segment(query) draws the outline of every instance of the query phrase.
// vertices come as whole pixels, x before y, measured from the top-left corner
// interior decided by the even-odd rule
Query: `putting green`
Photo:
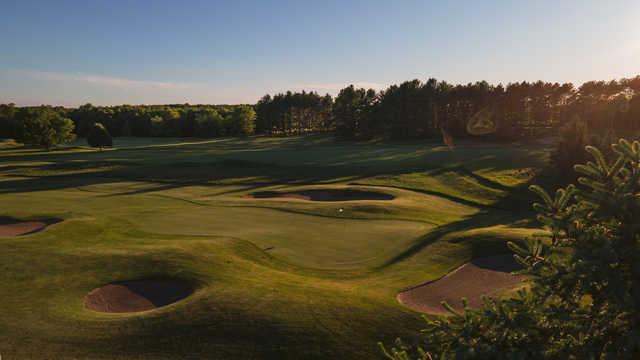
[[[427,233],[433,226],[425,223],[393,220],[359,220],[299,214],[277,210],[242,207],[199,207],[188,211],[164,211],[160,214],[144,213],[138,217],[140,229],[151,233],[237,238],[250,241],[275,256],[297,265],[315,268],[339,268],[369,266],[378,264]]]

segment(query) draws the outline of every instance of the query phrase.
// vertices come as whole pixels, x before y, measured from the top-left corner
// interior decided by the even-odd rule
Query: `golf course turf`
[[[341,142],[325,136],[279,138],[253,137],[245,139],[154,139],[146,145],[144,139],[116,138],[115,148],[101,151],[76,144],[49,152],[17,146],[0,149],[0,216],[16,219],[59,219],[63,220],[31,235],[0,237],[0,279],[3,289],[0,299],[0,354],[6,359],[44,359],[244,359],[249,358],[290,359],[380,358],[377,341],[391,343],[398,335],[409,340],[424,326],[419,312],[401,304],[397,298],[401,290],[441,278],[471,260],[508,253],[505,242],[544,232],[533,219],[527,187],[534,180],[532,170],[544,166],[549,152],[543,145],[458,143],[454,149],[437,143]],[[128,281],[169,279],[189,288],[179,297],[160,302],[142,293],[148,302],[131,312],[103,312],[90,309],[87,294],[141,295]],[[387,194],[391,199],[335,201],[316,201],[250,196],[262,192],[289,193],[315,189],[326,191],[350,189]],[[127,297],[117,304],[131,305]]]

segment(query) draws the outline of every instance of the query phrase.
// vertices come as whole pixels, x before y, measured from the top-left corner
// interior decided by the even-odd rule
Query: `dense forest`
[[[581,118],[592,130],[611,129],[624,131],[640,129],[640,76],[629,79],[587,82],[578,88],[569,83],[527,82],[493,85],[483,81],[464,85],[455,85],[433,79],[423,82],[415,80],[392,86],[382,91],[350,87],[342,89],[333,102],[312,92],[278,94],[274,96],[266,95],[256,105],[257,117],[256,132],[269,134],[295,134],[322,131],[335,131],[337,136],[345,138],[367,138],[375,136],[383,136],[395,139],[428,138],[448,135],[453,137],[482,136],[510,140],[547,133],[550,128],[567,123],[574,118]]]
[[[425,82],[414,80],[391,86],[382,91],[351,86],[342,89],[336,97],[310,92],[290,92],[264,96],[256,105],[140,105],[96,106],[86,104],[76,108],[46,107],[48,112],[54,111],[73,122],[76,136],[85,137],[95,123],[101,123],[112,136],[167,137],[211,137],[261,134],[281,136],[317,133],[335,133],[339,138],[352,139],[383,137],[394,139],[461,138],[472,136],[497,140],[514,140],[547,134],[550,130],[579,117],[591,131],[605,130],[628,131],[640,131],[640,76],[628,79],[586,82],[577,88],[571,83],[526,82],[492,85],[484,81],[462,85],[455,85],[434,79]],[[41,107],[19,107],[9,104],[0,106],[0,138],[19,138],[21,125]]]
[[[163,137],[208,137],[231,136],[246,136],[254,133],[255,113],[252,106],[246,105],[133,105],[107,106],[95,106],[88,104],[75,108],[51,107],[47,106],[37,107],[17,107],[12,104],[4,105],[0,104],[0,138],[19,138],[21,126],[35,112],[54,111],[63,117],[71,119],[75,128],[74,133],[80,137],[86,137],[94,123],[102,123],[112,136]]]

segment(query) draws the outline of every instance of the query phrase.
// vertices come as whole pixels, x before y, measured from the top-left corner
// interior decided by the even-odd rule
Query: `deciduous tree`
[[[66,143],[74,139],[75,135],[73,134],[74,126],[73,122],[69,119],[64,117],[52,108],[44,106],[33,108],[25,108],[20,111],[19,118],[17,122],[17,140],[25,144],[41,146],[48,151],[53,147],[60,144]]]
[[[101,151],[105,147],[113,147],[113,141],[111,136],[103,124],[99,123],[94,123],[87,136],[87,143],[92,147],[98,147]]]

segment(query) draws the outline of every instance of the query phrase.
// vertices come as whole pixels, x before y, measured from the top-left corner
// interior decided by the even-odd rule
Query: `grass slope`
[[[8,358],[104,359],[249,358],[378,358],[377,341],[391,342],[397,335],[409,336],[422,326],[418,315],[398,304],[395,298],[400,289],[439,277],[473,257],[505,252],[504,240],[526,237],[540,231],[526,219],[530,217],[527,194],[522,189],[531,178],[531,171],[546,162],[546,149],[535,146],[461,144],[455,149],[425,143],[343,143],[321,136],[297,138],[198,139],[117,139],[114,150],[97,151],[79,145],[48,152],[7,144],[0,149],[0,216],[25,217],[58,217],[66,220],[33,235],[0,239],[0,281],[4,286],[0,299],[0,353]],[[197,291],[188,299],[154,311],[136,314],[100,314],[83,308],[83,297],[92,289],[114,281],[166,276],[189,281]],[[390,193],[397,197],[390,201],[311,202],[297,199],[250,199],[245,196],[254,191],[356,186]]]

